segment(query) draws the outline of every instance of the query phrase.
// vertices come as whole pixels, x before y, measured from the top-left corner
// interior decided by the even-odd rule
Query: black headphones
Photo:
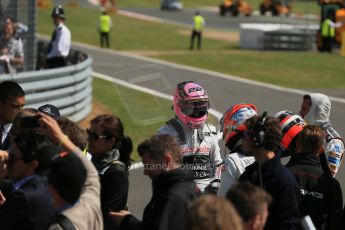
[[[259,118],[250,135],[251,135],[251,138],[253,146],[257,147],[261,147],[262,146],[264,142],[265,132],[265,122],[267,117],[267,113],[265,110],[262,115]]]

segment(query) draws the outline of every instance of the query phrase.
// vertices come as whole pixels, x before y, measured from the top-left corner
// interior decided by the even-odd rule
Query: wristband
[[[59,145],[60,146],[62,146],[68,137],[69,136],[65,135],[63,136],[65,137],[61,138]]]

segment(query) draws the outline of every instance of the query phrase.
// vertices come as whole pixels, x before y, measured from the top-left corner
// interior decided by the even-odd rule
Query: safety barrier
[[[92,59],[86,54],[72,49],[69,61],[70,65],[66,67],[46,70],[33,71],[14,74],[1,75],[1,81],[8,80],[12,80],[18,82],[24,90],[26,94],[26,108],[37,108],[42,105],[47,104],[52,104],[59,108],[61,115],[69,117],[73,121],[77,122],[83,119],[91,112],[92,106]],[[40,54],[47,42],[40,41],[38,45],[38,54]]]
[[[269,31],[264,34],[264,49],[275,50],[310,50],[314,48],[316,35],[315,33],[308,33],[304,31]]]
[[[258,23],[240,23],[240,48],[253,49],[280,50],[310,50],[316,48],[316,34],[320,26],[315,24],[307,25],[300,25],[280,24]]]

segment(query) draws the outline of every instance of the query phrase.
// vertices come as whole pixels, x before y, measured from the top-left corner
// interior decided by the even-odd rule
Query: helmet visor
[[[207,98],[206,100],[190,101],[185,101],[180,104],[181,108],[181,111],[186,115],[190,117],[197,118],[199,118],[205,116],[207,113],[208,108],[209,110],[209,102]]]

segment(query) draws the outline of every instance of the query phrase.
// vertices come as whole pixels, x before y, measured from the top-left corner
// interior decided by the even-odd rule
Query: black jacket
[[[129,188],[128,170],[124,164],[120,162],[114,162],[107,166],[105,172],[99,172],[101,187],[101,207],[103,216],[104,224],[104,230],[114,230],[118,228],[115,222],[110,219],[109,214],[110,211],[118,211],[126,209],[127,205],[128,192]]]
[[[141,229],[154,230],[175,230],[184,229],[185,220],[187,212],[188,204],[197,197],[200,193],[193,180],[193,173],[179,169],[158,175],[152,180],[153,190],[153,194],[151,200],[144,210],[143,219],[140,223],[138,219],[131,215],[126,216],[121,223],[120,229],[127,230]]]
[[[17,190],[13,187],[13,183],[10,181],[5,181],[1,183],[1,190],[6,198],[7,199],[4,205],[0,206],[0,229],[3,230],[9,229],[10,230],[20,230],[24,229],[29,230],[43,230],[47,229],[48,225],[55,217],[55,210],[53,206],[52,200],[47,188],[48,186],[46,178],[41,176],[35,176],[25,183]]]
[[[301,216],[310,215],[316,228],[321,230],[323,224],[327,224],[325,229],[337,229],[336,225],[337,219],[338,221],[337,215],[341,213],[343,203],[342,198],[342,191],[339,182],[334,178],[323,172],[320,166],[319,157],[314,154],[304,153],[295,153],[287,165],[288,169],[292,172],[300,186],[301,190],[301,199],[300,210]]]
[[[269,208],[269,214],[265,228],[266,229],[273,230],[298,229],[299,223],[300,222],[298,209],[299,205],[299,187],[294,177],[282,164],[278,155],[276,156],[261,166],[262,182],[263,189],[271,195],[273,199],[272,203]],[[260,187],[259,165],[256,161],[255,163],[247,167],[245,171],[241,176],[239,180],[242,181],[248,181]]]

